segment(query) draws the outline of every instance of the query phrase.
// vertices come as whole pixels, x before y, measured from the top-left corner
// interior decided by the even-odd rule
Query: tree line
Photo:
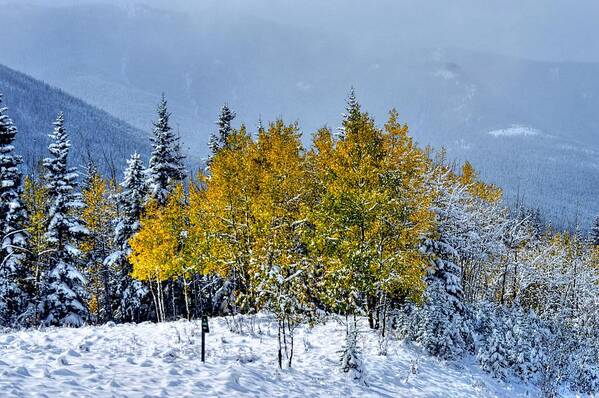
[[[577,391],[592,392],[599,388],[598,292],[599,221],[590,236],[553,230],[536,211],[522,207],[509,209],[501,202],[502,190],[481,180],[469,162],[459,166],[447,160],[444,152],[417,146],[393,109],[382,127],[359,105],[352,89],[339,130],[324,127],[313,134],[310,147],[304,147],[298,124],[276,120],[252,133],[243,125],[232,127],[236,114],[225,104],[221,110],[206,166],[195,175],[188,175],[177,136],[173,132],[164,95],[159,104],[151,141],[152,149],[147,166],[138,153],[129,158],[122,182],[102,176],[93,162],[84,165],[80,184],[78,171],[68,165],[70,144],[62,113],[56,118],[48,153],[37,172],[22,178],[13,145],[17,131],[4,108],[0,109],[0,231],[3,237],[0,255],[0,324],[11,327],[49,325],[77,327],[87,323],[161,321],[205,315],[238,315],[268,311],[278,323],[278,366],[292,366],[295,328],[303,324],[312,325],[334,316],[347,326],[347,341],[342,354],[342,369],[361,377],[357,319],[363,315],[380,337],[380,354],[385,356],[388,339],[397,337],[416,342],[432,355],[453,360],[469,352],[475,354],[484,369],[501,379],[512,375],[537,383],[550,395],[566,382]]]

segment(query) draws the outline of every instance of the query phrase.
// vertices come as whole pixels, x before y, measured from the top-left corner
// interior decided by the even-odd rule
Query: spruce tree
[[[147,172],[149,192],[150,198],[156,200],[160,205],[164,204],[174,185],[185,178],[186,172],[183,163],[184,157],[180,154],[179,138],[173,132],[169,124],[170,113],[168,112],[166,98],[162,95],[160,102],[157,109],[158,118],[154,125],[152,141],[152,151]]]
[[[21,182],[22,176],[18,168],[22,161],[21,157],[15,154],[14,142],[17,131],[11,120],[6,114],[7,109],[1,106],[2,98],[0,94],[0,244],[0,325],[14,325],[18,317],[24,313],[30,301],[31,289],[26,288],[32,281],[24,263],[27,257],[28,249],[28,235],[24,229],[27,223],[27,213],[21,197],[22,191]]]
[[[121,322],[140,321],[145,297],[147,296],[147,290],[141,283],[131,277],[132,266],[128,259],[131,249],[129,242],[130,238],[139,230],[141,216],[147,191],[144,176],[144,166],[139,154],[134,153],[128,161],[128,166],[125,171],[124,180],[121,185],[123,189],[117,196],[118,205],[121,215],[115,220],[114,239],[116,250],[105,259],[104,263],[115,270],[116,276],[114,291],[116,304],[115,319]]]
[[[357,100],[355,93],[354,87],[351,87],[350,91],[346,100],[346,104],[345,111],[342,115],[343,118],[342,125],[338,130],[338,137],[342,139],[349,133],[356,130],[363,119],[362,114],[361,107]]]
[[[64,127],[64,118],[61,112],[57,118],[53,133],[49,135],[52,141],[49,147],[50,157],[44,159],[44,166],[46,170],[46,180],[50,205],[48,213],[49,219],[45,236],[49,245],[49,251],[42,290],[42,298],[41,309],[42,321],[47,325],[72,326],[77,327],[83,325],[88,318],[88,311],[87,304],[88,294],[85,288],[86,280],[78,269],[81,262],[81,252],[78,247],[78,242],[89,233],[78,215],[83,205],[80,194],[76,191],[78,175],[75,168],[68,168],[68,157],[71,145]]]
[[[215,155],[219,151],[224,148],[228,146],[228,138],[232,130],[231,123],[236,116],[236,113],[229,108],[226,102],[221,108],[218,120],[216,122],[218,129],[217,133],[211,135],[209,144],[211,151],[211,157]]]
[[[483,370],[491,374],[498,379],[505,380],[507,376],[508,366],[509,366],[508,359],[509,353],[507,349],[504,334],[505,331],[500,324],[495,323],[490,335],[486,340],[486,342],[480,349],[477,355],[477,357]]]
[[[341,368],[343,372],[348,373],[353,380],[359,382],[364,382],[365,372],[364,366],[357,342],[358,332],[355,324],[348,327],[345,344],[341,353]]]
[[[426,240],[424,250],[432,255],[431,264],[426,280],[427,286],[424,296],[425,303],[420,315],[417,336],[417,341],[432,355],[447,359],[452,359],[460,356],[471,347],[471,330],[466,318],[460,269],[451,259],[455,254],[455,250],[442,240]]]
[[[599,246],[599,217],[598,215],[595,219],[591,228],[589,239],[590,243],[595,246]]]
[[[542,369],[545,362],[545,351],[542,343],[544,327],[533,311],[528,312],[523,311],[521,307],[517,306],[512,311],[515,317],[515,322],[513,326],[513,334],[515,338],[515,343],[511,348],[510,353],[510,362],[516,375],[525,381],[535,378]]]

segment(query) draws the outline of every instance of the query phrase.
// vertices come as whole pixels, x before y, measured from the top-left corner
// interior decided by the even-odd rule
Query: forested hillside
[[[83,165],[92,160],[106,173],[122,172],[127,156],[134,151],[147,152],[149,146],[147,138],[149,132],[145,133],[95,107],[60,90],[0,64],[0,91],[3,95],[3,103],[12,109],[11,116],[20,131],[15,144],[24,159],[24,171],[32,171],[46,155],[49,142],[48,134],[52,132],[52,124],[60,111],[65,114],[65,124],[71,134],[73,149],[71,161],[76,165]]]

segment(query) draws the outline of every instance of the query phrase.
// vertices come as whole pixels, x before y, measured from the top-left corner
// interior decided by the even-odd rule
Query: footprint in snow
[[[79,374],[75,372],[65,368],[60,368],[52,371],[51,374],[55,376],[64,376],[77,377],[80,375]]]
[[[21,366],[17,368],[14,373],[19,376],[24,377],[31,377],[31,375],[27,368],[22,366]]]
[[[71,364],[66,357],[67,356],[61,355],[56,360],[57,363],[64,366],[68,366],[71,365]]]
[[[66,355],[73,357],[81,357],[81,354],[78,352],[72,349],[69,349],[66,353]]]

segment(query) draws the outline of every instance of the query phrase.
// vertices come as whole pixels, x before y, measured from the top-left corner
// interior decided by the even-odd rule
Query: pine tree
[[[362,119],[362,114],[361,107],[356,97],[354,87],[352,86],[346,100],[346,106],[345,113],[342,114],[343,119],[342,126],[338,129],[339,133],[339,138],[343,139],[347,135],[349,131],[357,128],[359,123]]]
[[[231,123],[236,116],[236,112],[231,111],[226,102],[221,108],[218,120],[216,122],[218,129],[217,133],[211,135],[209,145],[213,156],[219,151],[224,148],[228,146],[228,139],[230,134],[232,130]]]
[[[32,281],[25,263],[29,250],[28,235],[25,229],[27,222],[27,213],[21,197],[22,191],[21,182],[22,176],[18,168],[22,161],[21,157],[15,154],[14,142],[17,131],[11,120],[6,114],[7,109],[1,106],[2,98],[0,94],[0,240],[0,324],[11,325],[26,311],[31,299],[30,294],[32,289],[28,288]]]
[[[591,244],[595,246],[599,246],[599,216],[597,216],[594,221],[590,231],[589,240]]]
[[[348,373],[353,380],[357,382],[364,382],[365,372],[364,366],[357,342],[358,332],[355,325],[350,326],[346,335],[346,341],[342,351],[341,362],[341,368],[343,372]]]
[[[508,355],[508,351],[506,350],[504,337],[502,336],[503,330],[500,325],[495,325],[491,331],[491,335],[487,338],[486,343],[478,352],[477,357],[482,369],[497,378],[502,380],[506,380],[509,365],[507,359]]]
[[[515,319],[513,327],[513,334],[515,341],[510,350],[509,355],[509,359],[516,375],[525,381],[535,378],[542,369],[545,362],[545,351],[542,345],[542,334],[544,329],[540,321],[533,312],[524,312],[521,307],[518,306],[511,311]]]
[[[71,145],[64,127],[64,118],[61,112],[56,119],[54,131],[49,137],[53,140],[49,146],[50,157],[43,160],[46,171],[46,180],[50,205],[48,213],[49,219],[45,236],[50,246],[45,273],[41,307],[42,321],[48,325],[72,326],[77,327],[83,325],[88,318],[88,311],[87,304],[88,294],[85,288],[86,281],[79,268],[81,261],[81,252],[78,246],[79,241],[89,234],[78,214],[83,207],[80,194],[76,192],[78,174],[75,168],[68,168],[68,157]]]
[[[183,164],[183,157],[180,153],[179,138],[173,132],[169,124],[170,113],[168,112],[166,99],[163,95],[157,109],[158,119],[154,124],[153,136],[151,140],[153,147],[147,171],[149,193],[150,198],[154,199],[161,205],[165,204],[169,194],[175,185],[184,179],[186,174],[185,168]]]
[[[465,311],[460,269],[451,259],[455,254],[455,250],[441,240],[437,241],[426,240],[424,250],[432,255],[431,264],[426,280],[427,286],[424,297],[425,303],[422,312],[419,317],[419,331],[416,340],[432,355],[447,359],[453,359],[461,355],[468,350],[472,338],[470,328],[465,318]]]
[[[141,282],[132,278],[131,275],[133,268],[128,258],[131,253],[130,239],[136,234],[140,227],[140,221],[147,192],[144,176],[144,166],[139,154],[134,153],[128,161],[128,166],[125,171],[124,180],[121,184],[123,190],[116,197],[120,214],[115,221],[114,237],[113,238],[116,250],[104,260],[104,264],[114,270],[115,276],[114,296],[116,303],[115,318],[121,322],[141,321],[143,308],[148,292]]]

